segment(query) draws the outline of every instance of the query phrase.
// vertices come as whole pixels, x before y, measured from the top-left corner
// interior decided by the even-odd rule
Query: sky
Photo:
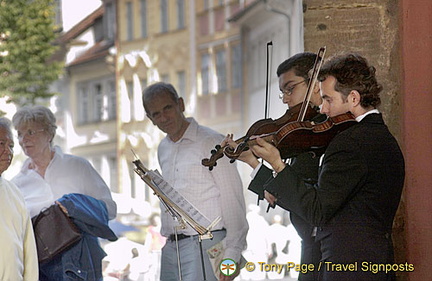
[[[99,0],[62,0],[63,22],[63,27],[65,32],[67,31],[85,17],[92,12],[103,3]]]

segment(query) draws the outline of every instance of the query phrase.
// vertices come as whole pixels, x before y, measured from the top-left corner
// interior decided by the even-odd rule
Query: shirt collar
[[[193,117],[189,117],[185,119],[189,122],[189,124],[186,130],[183,135],[176,143],[178,143],[184,140],[188,140],[195,141],[197,137],[198,124],[194,118]]]
[[[365,113],[359,116],[358,116],[355,118],[357,122],[361,122],[359,121],[363,120],[363,118],[370,114],[379,114],[379,113],[378,109],[373,109],[369,111],[368,111]]]

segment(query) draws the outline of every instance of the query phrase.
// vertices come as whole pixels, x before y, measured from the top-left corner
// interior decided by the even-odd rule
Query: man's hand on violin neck
[[[232,148],[234,149],[237,144],[236,143],[233,139],[233,134],[227,134],[221,143],[220,146],[223,147],[227,146]]]
[[[239,156],[238,156],[237,160],[244,162],[250,165],[253,169],[257,167],[259,164],[259,162],[255,155],[253,155],[252,151],[248,150],[243,150]],[[221,143],[221,147],[225,147],[226,146],[230,147],[235,150],[238,144],[233,140],[233,135],[229,133]]]
[[[282,161],[279,150],[273,145],[270,143],[258,137],[256,140],[257,145],[252,145],[250,148],[253,153],[258,157],[261,158],[270,164],[275,172],[279,173],[281,171],[285,168],[285,163]]]

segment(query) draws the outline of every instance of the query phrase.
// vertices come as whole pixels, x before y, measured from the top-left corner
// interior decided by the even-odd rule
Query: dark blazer
[[[393,249],[391,239],[392,224],[400,199],[404,181],[404,161],[402,153],[397,142],[384,123],[381,114],[369,114],[360,122],[340,133],[333,139],[326,150],[319,176],[317,185],[313,188],[309,188],[306,184],[292,184],[302,180],[296,171],[288,166],[277,175],[277,177],[266,183],[265,188],[279,200],[283,200],[286,208],[295,213],[311,224],[318,226],[317,240],[321,242],[322,257],[323,261],[321,269],[321,280],[335,281],[340,280],[393,280],[395,274],[382,272],[372,273],[374,264],[393,264]],[[346,265],[351,263],[355,266],[353,271],[345,270],[339,270],[341,265]]]
[[[314,227],[299,216],[292,212],[290,212],[290,219],[297,232],[302,239],[301,264],[314,264],[318,266],[321,259],[320,244],[312,235]],[[318,178],[319,158],[309,153],[304,153],[295,158],[291,159],[291,167],[300,175],[298,183],[303,185],[306,181],[312,189]],[[258,195],[259,200],[264,199],[264,185],[273,178],[272,170],[263,165],[262,165],[248,187],[252,191]],[[300,272],[299,277],[299,281],[310,281],[317,280],[318,272],[311,271],[305,274]],[[278,200],[277,205],[287,210],[288,210],[284,200]]]
[[[292,159],[292,163],[290,166],[299,174],[298,183],[303,185],[306,181],[312,187],[317,182],[319,165],[319,157],[314,157],[310,154],[306,153]],[[248,189],[257,194],[260,201],[264,199],[264,185],[273,179],[272,170],[264,165],[262,165],[248,187]],[[311,237],[313,226],[295,214],[290,214],[292,222],[301,238],[307,240],[311,240]],[[277,201],[277,205],[288,210],[284,200],[282,199]]]

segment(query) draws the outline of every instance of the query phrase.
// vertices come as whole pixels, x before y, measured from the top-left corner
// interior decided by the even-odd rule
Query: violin
[[[217,164],[217,160],[221,158],[225,155],[231,159],[231,162],[238,158],[241,153],[249,149],[248,142],[253,136],[262,135],[270,135],[280,130],[285,125],[298,119],[299,114],[303,104],[301,103],[288,109],[283,116],[275,120],[269,118],[256,121],[247,131],[246,135],[236,140],[235,141],[237,145],[235,150],[228,146],[215,145],[215,149],[211,150],[211,157],[202,159],[202,164],[212,170]],[[308,121],[312,119],[319,114],[318,110],[312,106],[308,106],[305,115]]]
[[[353,114],[349,112],[332,117],[328,117],[324,122],[318,123],[311,121],[297,121],[289,122],[278,130],[271,133],[251,136],[247,142],[247,146],[256,145],[256,138],[260,137],[261,138],[277,147],[280,153],[282,159],[292,158],[306,152],[309,152],[318,157],[322,155],[330,142],[338,133],[348,128],[357,123]],[[237,150],[238,145],[235,149],[227,147],[224,152],[226,156],[232,159],[236,159],[242,152]]]

